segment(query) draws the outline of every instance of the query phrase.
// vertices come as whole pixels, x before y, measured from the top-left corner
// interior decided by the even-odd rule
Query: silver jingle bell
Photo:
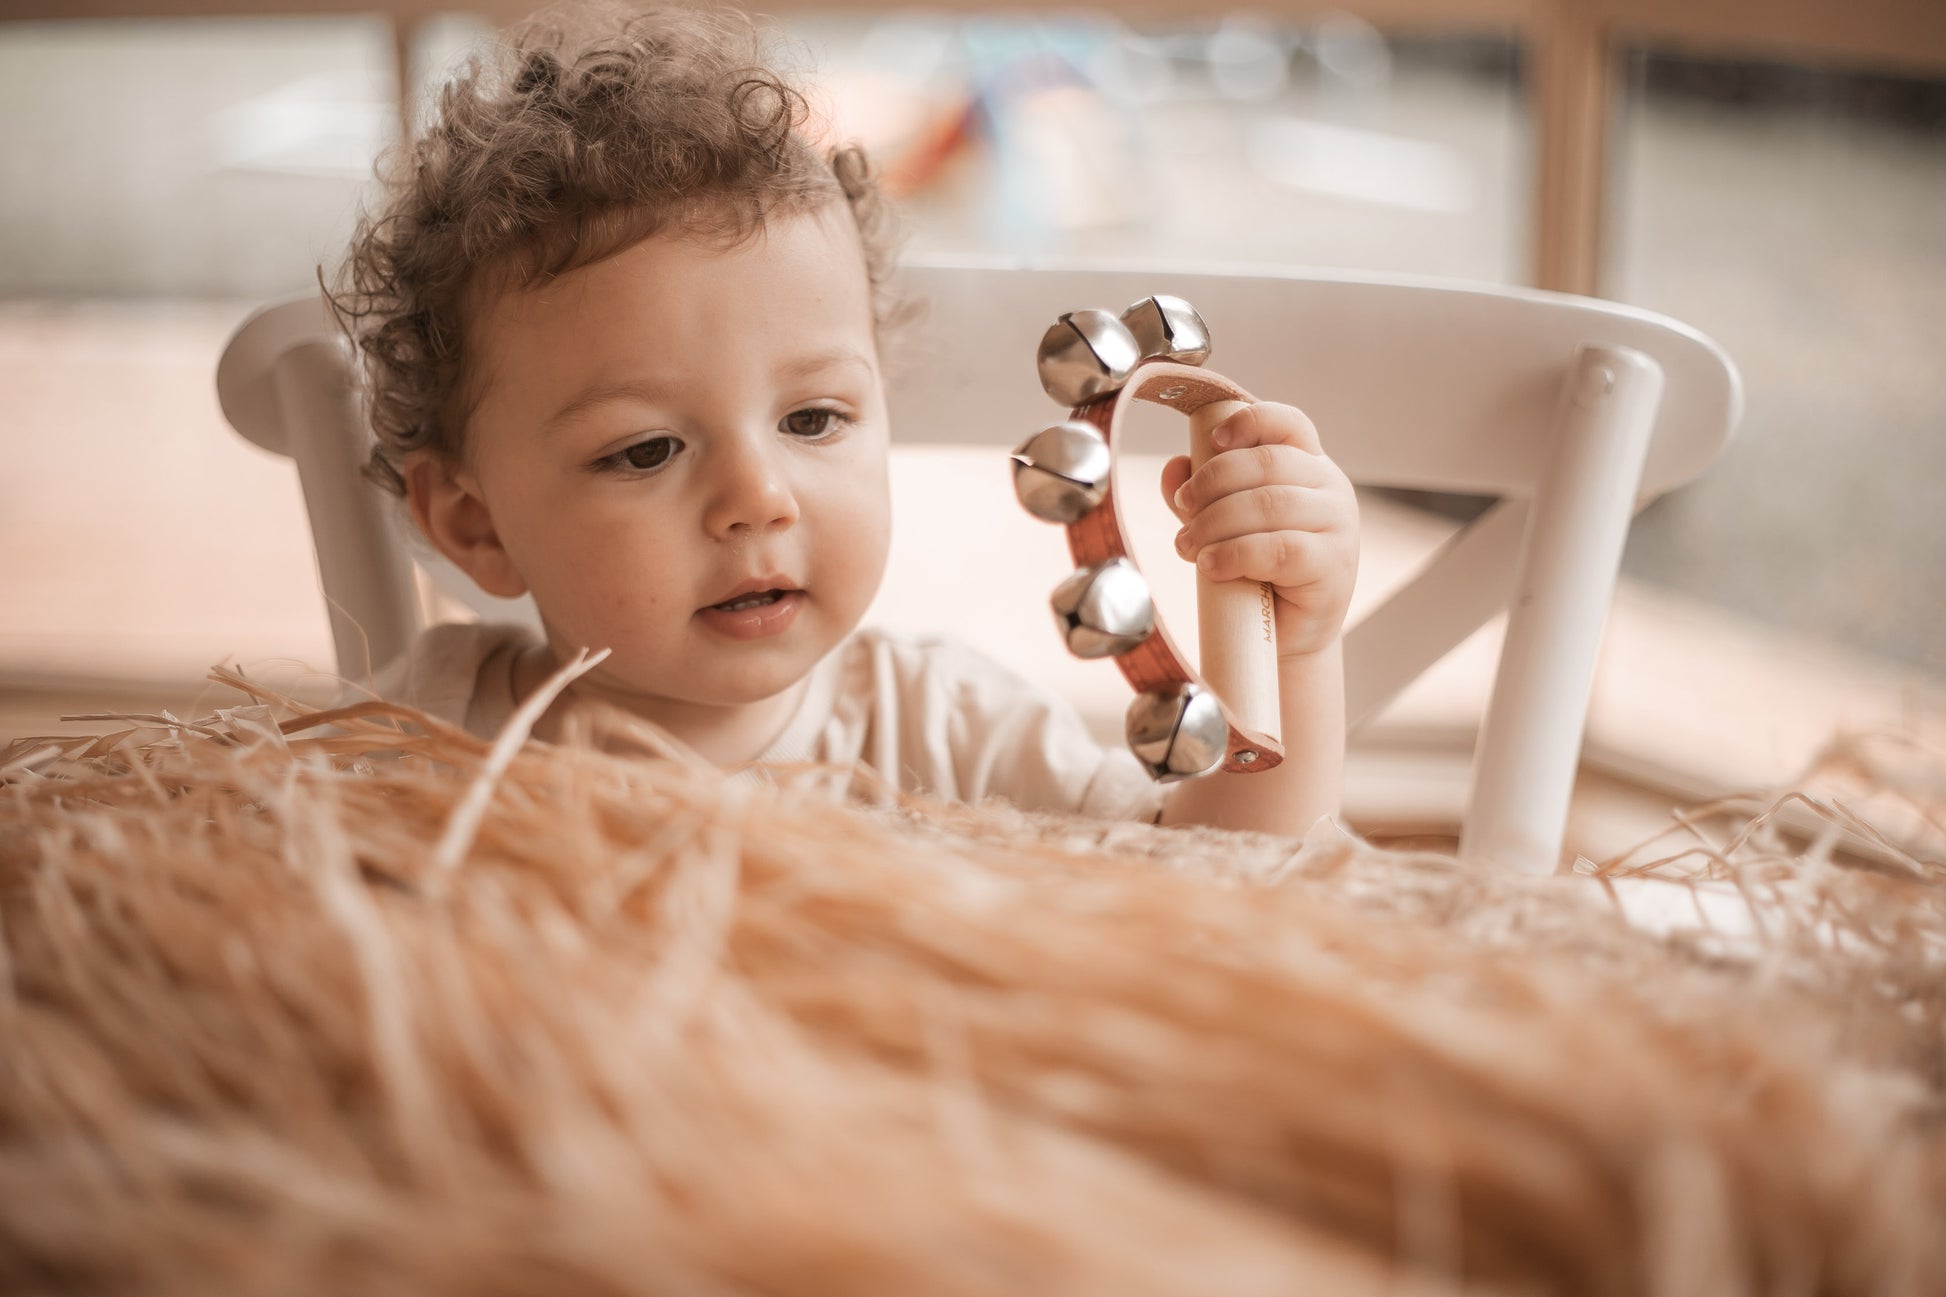
[[[1210,358],[1211,342],[1206,323],[1191,304],[1179,297],[1159,294],[1144,298],[1127,308],[1119,318],[1135,339],[1144,361],[1158,359],[1188,365],[1202,365]]]
[[[1107,442],[1092,425],[1069,420],[1046,428],[1025,440],[1012,454],[1014,488],[1021,505],[1033,516],[1054,523],[1073,523],[1097,507],[1107,493],[1112,462]]]
[[[1087,309],[1066,313],[1045,333],[1037,352],[1037,366],[1042,386],[1049,396],[1063,406],[1073,407],[1120,389],[1141,357],[1138,345],[1126,326],[1113,315],[1103,310]]]
[[[1215,694],[1205,687],[1184,683],[1169,689],[1144,692],[1132,700],[1126,715],[1126,733],[1129,747],[1154,780],[1172,782],[1204,774],[1220,765],[1226,755],[1229,727]]]
[[[1147,639],[1154,627],[1154,609],[1145,580],[1131,563],[1120,557],[1076,570],[1056,587],[1049,602],[1069,650],[1083,659],[1110,657],[1130,651]]]

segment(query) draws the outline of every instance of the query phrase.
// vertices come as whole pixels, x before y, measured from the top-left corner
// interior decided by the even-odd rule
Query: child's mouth
[[[727,612],[737,612],[756,607],[772,604],[783,598],[786,592],[778,589],[770,589],[741,596],[712,606],[716,609]]]
[[[698,616],[703,625],[730,640],[757,640],[780,634],[790,628],[804,602],[804,592],[797,589],[772,588],[746,593],[700,609]]]

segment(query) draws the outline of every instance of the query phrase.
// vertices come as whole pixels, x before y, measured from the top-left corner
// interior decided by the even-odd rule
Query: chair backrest
[[[1116,310],[1151,293],[1172,293],[1197,304],[1216,334],[1215,368],[1264,398],[1298,403],[1317,423],[1333,456],[1357,484],[1461,492],[1502,498],[1347,635],[1348,713],[1356,725],[1500,610],[1515,609],[1475,763],[1475,789],[1463,836],[1469,854],[1550,870],[1559,849],[1604,611],[1612,593],[1628,519],[1641,504],[1696,477],[1725,447],[1741,412],[1737,372],[1719,347],[1679,322],[1619,304],[1516,288],[1284,269],[1198,269],[922,259],[906,266],[903,291],[920,306],[920,320],[896,341],[887,366],[895,441],[904,444],[1013,444],[1057,416],[1033,375],[1032,345],[1060,313],[1090,305]],[[355,677],[402,649],[419,619],[397,513],[356,477],[369,436],[355,412],[345,354],[322,303],[311,296],[266,308],[238,329],[218,370],[224,413],[250,441],[298,460],[343,673]],[[491,615],[531,616],[453,581],[453,592]]]
[[[1359,485],[1507,496],[1532,496],[1548,464],[1564,374],[1582,345],[1625,347],[1644,353],[1660,366],[1666,384],[1663,405],[1639,490],[1651,498],[1695,478],[1726,446],[1741,407],[1736,373],[1721,349],[1693,329],[1659,315],[1620,304],[1529,289],[1311,270],[1256,268],[1192,270],[934,258],[909,268],[905,282],[922,315],[913,336],[893,348],[891,397],[894,434],[903,444],[1016,442],[1048,419],[1049,404],[1033,375],[1034,346],[1059,313],[1090,305],[1116,310],[1150,293],[1173,293],[1195,304],[1216,331],[1212,366],[1261,397],[1299,404],[1326,434],[1334,458]]]

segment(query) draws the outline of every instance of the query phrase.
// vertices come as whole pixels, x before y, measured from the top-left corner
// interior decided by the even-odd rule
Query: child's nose
[[[713,536],[728,537],[793,525],[800,513],[778,449],[764,444],[769,438],[758,438],[747,442],[739,439],[721,447],[720,465],[711,499],[705,512],[704,525]]]

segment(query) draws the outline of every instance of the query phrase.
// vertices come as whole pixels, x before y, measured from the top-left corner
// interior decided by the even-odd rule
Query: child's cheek
[[[597,504],[569,510],[556,520],[550,542],[568,552],[574,566],[592,581],[614,581],[642,568],[646,554],[655,548],[656,537],[644,526],[641,518],[628,511]]]
[[[655,560],[655,547],[629,519],[604,516],[599,509],[582,509],[567,521],[555,520],[536,539],[544,553],[542,564],[549,571],[546,580],[559,602],[579,610],[580,616],[611,626],[621,626],[656,613],[671,598],[664,572]],[[536,598],[545,599],[545,594],[537,589]]]
[[[549,618],[559,631],[576,644],[610,648],[617,653],[616,667],[624,669],[643,652],[654,652],[671,635],[679,602],[671,592],[623,580],[578,580],[561,601],[564,606]]]

